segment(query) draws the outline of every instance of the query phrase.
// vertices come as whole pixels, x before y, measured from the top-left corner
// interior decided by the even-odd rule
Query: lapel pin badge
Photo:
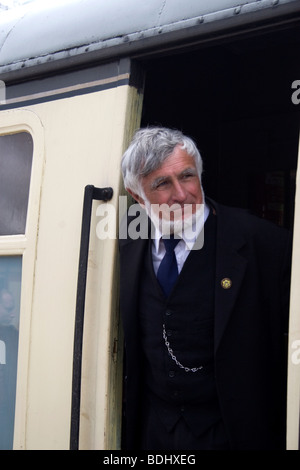
[[[229,278],[225,278],[221,280],[221,285],[223,289],[227,289],[231,288],[232,284],[232,280]]]

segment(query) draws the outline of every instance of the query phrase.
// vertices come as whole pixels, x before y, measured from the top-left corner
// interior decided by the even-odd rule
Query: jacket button
[[[167,310],[166,313],[167,317],[168,316],[172,315],[172,311],[171,310]]]
[[[175,377],[175,371],[174,370],[170,370],[169,373],[169,377],[171,378]]]
[[[229,278],[225,278],[221,280],[221,285],[223,289],[230,289],[232,285],[232,280]]]

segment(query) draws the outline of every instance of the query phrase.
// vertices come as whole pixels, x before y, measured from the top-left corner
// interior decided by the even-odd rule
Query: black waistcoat
[[[191,251],[185,263],[172,292],[166,300],[154,274],[150,246],[145,259],[139,301],[141,341],[145,359],[144,374],[146,394],[158,411],[166,427],[170,430],[182,415],[195,433],[199,435],[220,419],[220,414],[214,377],[213,336],[214,324],[215,249],[216,231],[216,218],[211,212],[205,224],[203,249]],[[187,371],[173,360],[163,338],[163,325],[165,325],[167,340],[178,362],[189,369],[204,367],[196,372]]]

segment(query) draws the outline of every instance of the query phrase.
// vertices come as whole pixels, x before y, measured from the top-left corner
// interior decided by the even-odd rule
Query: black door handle
[[[92,204],[93,200],[110,201],[113,195],[113,189],[109,187],[105,188],[97,188],[92,185],[88,185],[85,187],[82,218],[81,237],[79,261],[77,289],[74,341],[73,360],[72,395],[71,418],[70,441],[70,450],[78,450],[79,446],[80,407],[81,387],[82,351],[85,302],[87,271],[91,220]]]

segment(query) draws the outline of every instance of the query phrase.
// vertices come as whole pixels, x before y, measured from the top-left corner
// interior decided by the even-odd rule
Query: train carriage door
[[[122,340],[119,325],[118,288],[118,241],[119,195],[123,194],[120,167],[121,156],[134,131],[140,125],[142,95],[142,88],[129,61],[123,60],[68,74],[64,80],[76,81],[76,87],[66,99],[56,100],[45,106],[35,105],[36,111],[41,115],[45,128],[51,130],[47,144],[47,163],[44,176],[43,203],[45,217],[40,225],[40,249],[38,253],[37,302],[43,309],[44,320],[36,331],[36,354],[43,354],[54,359],[48,366],[52,369],[43,373],[46,378],[54,374],[66,387],[60,401],[61,417],[52,416],[55,412],[57,385],[53,384],[51,396],[46,389],[38,407],[48,425],[44,427],[42,436],[33,435],[32,442],[40,441],[40,446],[55,446],[80,450],[115,449],[120,448],[122,401]],[[60,347],[51,352],[51,340],[48,347],[38,335],[48,335],[50,330]],[[113,192],[101,201],[102,188],[110,188]],[[46,251],[50,243],[55,246],[49,258]],[[38,423],[34,415],[32,421],[33,433],[37,429]],[[59,431],[61,435],[60,442],[55,443],[55,434]],[[53,196],[57,202],[58,210],[53,212]],[[55,296],[47,288],[47,284],[51,281]],[[51,402],[44,408],[47,395]],[[49,436],[53,444],[46,442]],[[56,175],[55,168],[60,169]]]
[[[107,89],[97,97],[99,104],[95,131],[99,133],[97,140],[98,154],[95,161],[94,173],[87,182],[95,188],[85,187],[85,201],[89,198],[88,191],[94,192],[95,200],[92,202],[88,257],[88,267],[86,283],[86,297],[84,318],[82,360],[80,405],[78,439],[76,444],[76,425],[74,430],[71,422],[71,448],[88,449],[120,449],[121,443],[123,372],[122,374],[123,356],[122,330],[119,321],[118,284],[118,239],[119,221],[127,206],[127,197],[123,188],[120,170],[121,157],[134,132],[140,125],[143,93],[143,85],[133,65],[125,60],[128,68],[128,78],[116,88]],[[97,189],[108,188],[113,190],[112,200],[108,195],[108,202],[97,200]],[[75,363],[73,362],[73,394],[76,377]],[[83,206],[82,231],[85,228]],[[77,306],[81,294],[77,292]],[[76,360],[76,343],[73,360]],[[77,288],[80,288],[80,272]],[[72,411],[76,413],[76,403]],[[81,232],[81,243],[84,236]]]

